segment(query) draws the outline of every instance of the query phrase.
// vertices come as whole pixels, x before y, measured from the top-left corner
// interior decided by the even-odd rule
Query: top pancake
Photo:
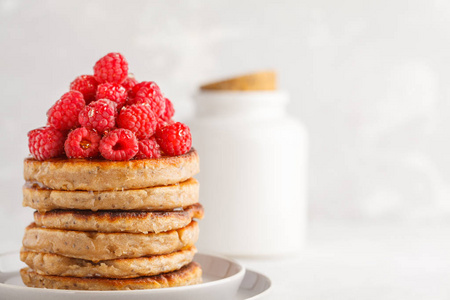
[[[179,156],[166,156],[156,159],[147,159],[124,161],[113,161],[96,159],[92,160],[86,159],[63,159],[59,158],[40,161],[30,158],[25,159],[24,164],[24,177],[26,181],[34,183],[46,188],[60,190],[73,190],[96,191],[131,189],[136,189],[173,184],[187,180],[199,172],[199,160],[198,155],[194,148],[187,153]]]

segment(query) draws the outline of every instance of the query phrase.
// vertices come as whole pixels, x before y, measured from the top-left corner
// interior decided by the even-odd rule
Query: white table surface
[[[299,256],[291,258],[263,260],[251,259],[240,259],[247,267],[264,273],[272,279],[273,287],[268,299],[331,299],[335,300],[344,299],[448,299],[450,295],[450,224],[401,224],[391,223],[373,224],[354,222],[317,222],[310,225],[308,245]]]
[[[287,258],[239,259],[246,267],[263,273],[271,278],[273,286],[271,293],[264,299],[306,299],[310,300],[371,299],[409,299],[450,299],[450,225],[442,222],[433,224],[422,222],[411,224],[387,222],[379,223],[345,222],[313,222],[309,227],[308,233],[309,237],[307,245],[300,255]],[[20,245],[5,239],[0,245],[0,252],[19,249]]]

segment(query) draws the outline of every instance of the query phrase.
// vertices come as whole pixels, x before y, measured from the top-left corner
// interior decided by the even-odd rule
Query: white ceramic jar
[[[200,199],[205,208],[205,217],[201,223],[201,233],[198,247],[200,251],[215,252],[236,256],[266,256],[292,254],[300,250],[305,239],[306,211],[306,187],[307,133],[301,124],[287,115],[286,108],[289,98],[288,94],[278,91],[246,92],[202,91],[195,95],[196,109],[195,118],[189,122],[193,136],[193,145],[199,151],[201,172],[198,177],[200,184]]]

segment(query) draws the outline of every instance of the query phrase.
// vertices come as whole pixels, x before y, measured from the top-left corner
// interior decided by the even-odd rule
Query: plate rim
[[[203,287],[208,287],[222,284],[232,280],[240,276],[239,287],[247,271],[245,266],[234,259],[221,255],[198,252],[196,255],[211,257],[214,259],[218,258],[232,263],[238,266],[241,269],[236,273],[230,276],[216,280],[198,284],[185,286],[157,289],[129,290],[98,291],[94,290],[68,290],[56,289],[36,288],[41,291],[46,291],[43,293],[66,294],[71,294],[75,293],[89,295],[87,294],[93,295],[94,293],[109,294],[122,294],[126,295],[128,293],[147,293],[151,292],[156,294],[160,293],[161,294],[169,292],[176,292],[181,290],[186,291]],[[0,282],[0,289],[4,288],[21,291],[24,290],[37,289],[35,288],[26,286],[21,286]],[[20,270],[21,269],[8,272],[2,272],[0,269],[0,276],[8,275],[19,274]],[[7,255],[15,254],[19,255],[20,251],[14,250],[9,252],[0,253],[0,258]],[[252,271],[255,273],[260,274],[260,273]],[[261,275],[268,277],[262,274]]]
[[[246,274],[244,274],[244,277],[241,282],[241,285],[247,273],[247,272],[257,274],[255,275],[261,276],[265,279],[268,284],[268,288],[260,293],[254,295],[249,298],[247,298],[244,300],[259,299],[260,297],[264,297],[270,294],[271,293],[273,284],[271,278],[266,275],[257,271],[250,269],[246,269]],[[240,285],[239,288],[240,290]]]

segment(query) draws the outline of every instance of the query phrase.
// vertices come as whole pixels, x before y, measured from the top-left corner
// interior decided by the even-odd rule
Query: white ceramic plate
[[[0,255],[0,298],[9,300],[22,299],[51,300],[62,299],[69,300],[90,299],[97,300],[106,299],[110,300],[119,299],[125,299],[129,300],[140,299],[150,300],[153,299],[161,299],[174,300],[181,299],[185,300],[194,299],[260,299],[267,294],[271,284],[269,279],[263,275],[256,272],[250,271],[246,272],[244,267],[235,261],[227,258],[198,253],[194,260],[201,264],[203,272],[203,283],[198,285],[152,290],[114,291],[75,291],[31,288],[24,286],[19,274],[19,269],[25,265],[19,261],[19,253],[14,252]]]
[[[262,274],[251,270],[247,269],[243,280],[242,281],[237,294],[234,299],[233,296],[231,299],[243,300],[246,299],[267,299],[270,292],[271,282],[269,278]]]

